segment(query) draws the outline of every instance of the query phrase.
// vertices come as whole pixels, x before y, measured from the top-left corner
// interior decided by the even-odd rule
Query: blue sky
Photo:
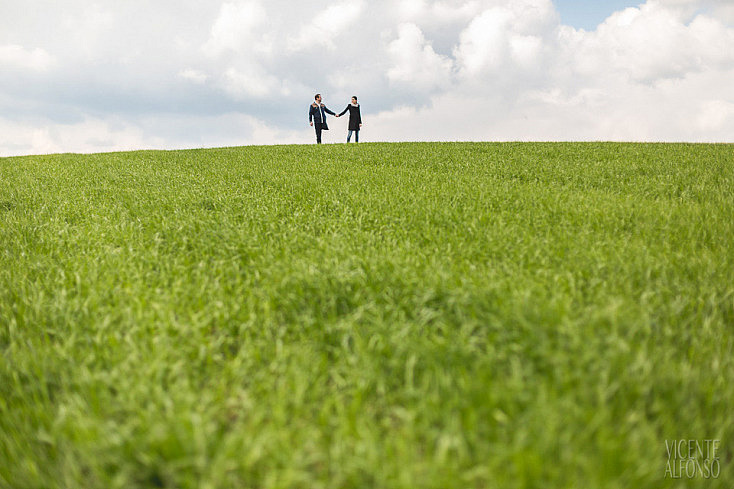
[[[554,0],[556,7],[560,14],[562,23],[578,28],[582,28],[588,31],[592,30],[614,12],[630,7],[636,7],[644,2],[635,0]]]

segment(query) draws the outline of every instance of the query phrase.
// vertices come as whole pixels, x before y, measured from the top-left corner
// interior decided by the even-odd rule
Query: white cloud
[[[424,91],[439,87],[444,87],[449,83],[452,67],[452,62],[448,57],[437,55],[420,30],[415,24],[406,23],[398,26],[398,38],[387,45],[387,52],[391,61],[391,65],[387,71],[387,77],[391,82],[407,85],[417,90]]]
[[[230,68],[224,74],[222,82],[224,89],[236,99],[247,99],[248,97],[263,98],[268,96],[275,95],[278,88],[278,81],[276,77],[260,72],[256,70],[240,71],[234,68]]]
[[[60,124],[47,120],[38,120],[19,122],[0,118],[0,146],[4,155],[43,154],[62,152],[92,152],[143,149],[162,145],[163,141],[155,137],[146,136],[140,128],[124,122],[88,118],[80,122],[71,124]]]
[[[686,23],[686,17],[680,11],[655,2],[650,2],[640,8],[630,8],[611,16],[593,32],[581,34],[568,39],[565,48],[577,61],[576,65],[582,74],[597,77],[606,73],[621,74],[639,82],[653,82],[662,78],[681,77],[692,72],[729,66],[734,60],[734,53],[721,47],[734,44],[734,31],[709,16],[698,16],[690,23]]]
[[[427,25],[438,24],[442,25],[451,24],[457,22],[467,22],[481,11],[484,2],[473,0],[475,1],[451,0],[446,1],[426,0],[406,0],[401,2],[394,8],[397,14],[397,18],[403,21],[416,22],[422,25]]]
[[[506,57],[509,38],[507,30],[512,17],[511,12],[503,8],[494,8],[485,11],[480,16],[473,20],[461,34],[461,41],[454,54],[466,77],[481,76],[487,72],[499,69],[504,63]]]
[[[68,58],[75,63],[84,62],[96,62],[109,56],[113,53],[123,56],[127,54],[119,51],[124,43],[123,39],[120,35],[122,30],[115,12],[111,7],[97,2],[82,6],[73,4],[69,5],[59,2],[59,6],[43,6],[38,8],[45,8],[46,15],[38,17],[52,20],[53,24],[46,26],[45,31],[35,26],[29,27],[30,34],[42,38],[46,37],[49,48]],[[128,52],[132,49],[135,43],[127,43],[126,47]]]
[[[288,36],[287,46],[290,52],[299,52],[314,47],[324,47],[330,50],[337,49],[333,40],[358,20],[364,9],[365,5],[364,0],[357,0],[344,3],[331,5],[323,11],[316,14],[310,22],[301,27],[298,35],[294,37]]]
[[[211,36],[203,48],[206,53],[213,56],[219,55],[228,51],[259,50],[267,53],[269,49],[257,35],[257,31],[265,27],[268,14],[264,7],[256,0],[252,0],[241,3],[224,3],[221,7],[217,18],[211,30]]]
[[[329,4],[280,0],[231,0],[227,1],[161,0],[141,8],[138,3],[36,0],[34,10],[10,2],[0,19],[0,155],[44,151],[97,151],[133,147],[199,146],[253,142],[311,142],[312,132],[305,111],[315,92],[324,94],[333,109],[358,94],[363,108],[364,140],[469,139],[584,139],[734,141],[733,95],[734,57],[728,47],[734,45],[734,8],[730,0],[650,0],[611,15],[592,32],[562,25],[551,0],[350,0]],[[328,136],[340,142],[341,118]]]
[[[179,72],[179,77],[197,84],[204,84],[208,80],[209,76],[205,73],[199,70],[188,68]]]
[[[54,64],[54,60],[50,54],[41,48],[28,49],[16,44],[0,45],[0,63],[5,69],[12,68],[41,72],[49,70]]]
[[[322,12],[316,15],[311,24],[322,32],[341,32],[357,20],[364,7],[364,2],[360,0],[341,4],[332,5]]]
[[[76,123],[63,124],[48,120],[37,120],[21,122],[11,121],[0,117],[0,146],[3,156],[58,153],[63,152],[86,153],[148,149],[194,148],[218,146],[232,146],[258,144],[311,143],[313,131],[285,130],[252,115],[236,113],[226,113],[213,116],[155,116],[143,118],[131,122],[114,119],[88,118]],[[325,142],[341,141],[341,134],[331,134],[324,137]],[[165,128],[165,133],[155,136],[151,135],[155,128]]]
[[[482,77],[503,73],[508,73],[531,71],[536,71],[545,65],[545,57],[548,49],[552,48],[553,34],[558,25],[558,17],[549,0],[527,0],[518,2],[507,3],[503,6],[495,6],[485,10],[470,22],[460,35],[460,40],[453,52],[463,78],[476,80]]]
[[[698,130],[705,133],[713,133],[723,131],[734,122],[734,102],[719,99],[717,100],[710,100],[702,102],[695,121]]]

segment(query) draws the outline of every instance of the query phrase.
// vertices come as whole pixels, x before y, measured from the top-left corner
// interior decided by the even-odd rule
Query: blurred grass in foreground
[[[377,488],[724,487],[734,480],[734,351],[734,145],[578,143],[415,143],[231,148],[203,150],[0,158],[0,487],[130,487]],[[721,439],[719,479],[665,480],[667,439]]]

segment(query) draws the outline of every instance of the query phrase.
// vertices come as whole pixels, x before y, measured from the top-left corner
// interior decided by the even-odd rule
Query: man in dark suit
[[[322,130],[329,130],[326,119],[326,114],[336,115],[333,111],[329,110],[322,102],[322,98],[320,94],[315,94],[315,102],[310,106],[309,113],[309,119],[310,125],[315,127],[316,137],[317,144],[321,144],[321,138]]]

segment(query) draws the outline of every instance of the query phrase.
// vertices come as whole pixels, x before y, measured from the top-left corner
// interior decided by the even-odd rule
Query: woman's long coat
[[[354,105],[350,104],[338,115],[340,116],[344,114],[349,110],[349,117],[348,130],[353,131],[360,131],[360,124],[362,123],[360,109],[360,105]]]

